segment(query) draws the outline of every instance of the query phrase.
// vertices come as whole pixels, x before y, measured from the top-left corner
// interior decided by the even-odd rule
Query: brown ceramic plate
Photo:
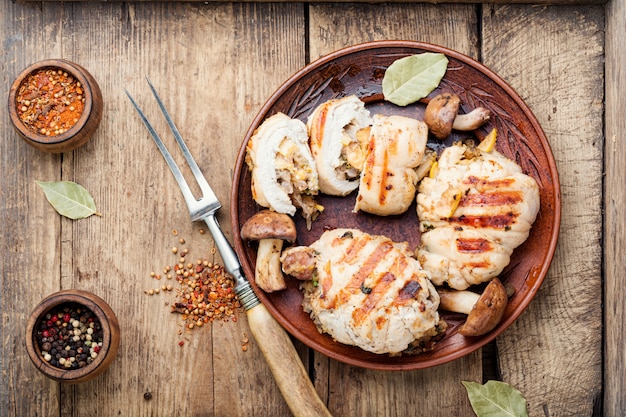
[[[258,296],[278,322],[295,337],[310,347],[334,359],[360,367],[384,370],[411,370],[435,366],[463,356],[485,345],[506,329],[524,310],[537,292],[547,272],[555,250],[560,225],[560,197],[558,175],[549,144],[537,120],[518,94],[496,74],[478,62],[457,52],[438,46],[412,41],[380,41],[349,47],[330,54],[308,65],[287,80],[266,102],[248,130],[236,162],[231,200],[231,215],[235,247],[248,277],[254,277],[255,247],[240,239],[239,231],[244,222],[260,209],[251,196],[250,174],[244,161],[246,144],[256,128],[269,116],[281,112],[305,122],[316,106],[329,99],[354,94],[364,100],[371,113],[400,114],[421,119],[425,105],[421,103],[399,107],[383,100],[381,82],[386,69],[393,61],[408,55],[426,52],[444,53],[449,60],[447,73],[432,97],[444,89],[460,95],[464,111],[479,106],[488,107],[494,116],[475,136],[482,137],[495,126],[498,130],[497,150],[520,164],[525,172],[537,180],[540,187],[541,208],[528,240],[514,251],[510,264],[501,275],[501,279],[516,290],[498,327],[484,337],[468,338],[458,334],[457,330],[465,316],[442,311],[442,316],[449,325],[445,337],[436,344],[434,350],[418,355],[395,357],[374,354],[333,341],[328,335],[320,334],[310,318],[301,308],[302,296],[294,279],[289,279],[288,289],[277,293],[266,294],[252,283]],[[380,217],[363,213],[352,214],[356,192],[342,198],[321,196],[318,200],[325,208],[309,232],[298,212],[295,217],[299,235],[297,245],[309,245],[327,229],[339,227],[354,227],[373,234],[383,234],[397,241],[408,241],[414,249],[419,242],[418,222],[414,204],[405,214],[391,217]],[[428,144],[437,147],[447,146],[460,136],[452,136],[443,144],[433,140]]]

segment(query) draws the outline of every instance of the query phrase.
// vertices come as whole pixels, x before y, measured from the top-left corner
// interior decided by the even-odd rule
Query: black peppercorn
[[[94,313],[77,304],[71,303],[56,308],[47,314],[43,320],[37,325],[38,331],[36,337],[43,358],[53,366],[64,369],[76,369],[90,364],[99,355],[103,338],[102,328]]]

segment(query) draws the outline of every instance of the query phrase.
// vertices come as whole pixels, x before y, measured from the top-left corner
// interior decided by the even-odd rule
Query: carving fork
[[[196,199],[193,195],[179,168],[157,133],[131,95],[126,91],[127,95],[166,161],[178,184],[189,209],[192,221],[204,221],[210,230],[228,273],[232,275],[235,281],[235,290],[246,313],[251,331],[269,366],[285,400],[294,416],[298,417],[331,416],[325,405],[319,397],[287,333],[270,314],[257,297],[243,271],[238,257],[219,226],[215,214],[221,208],[221,204],[200,170],[183,139],[151,82],[147,79],[148,84],[202,192],[202,198]]]

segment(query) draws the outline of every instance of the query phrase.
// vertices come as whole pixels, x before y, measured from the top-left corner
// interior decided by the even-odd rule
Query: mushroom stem
[[[470,291],[458,291],[442,289],[437,290],[440,296],[440,307],[447,310],[467,314],[466,322],[459,328],[459,333],[465,336],[480,336],[489,332],[495,328],[501,320],[503,316],[508,302],[507,293],[505,288],[498,278],[494,278],[489,283],[482,294],[477,294]]]
[[[475,130],[487,122],[490,118],[491,112],[485,108],[481,107],[477,107],[470,112],[465,114],[459,114],[455,117],[452,128],[455,130],[464,131],[468,131]]]
[[[283,239],[261,239],[258,244],[257,257],[255,269],[255,281],[260,288],[267,292],[271,292],[281,290],[286,288],[285,280],[281,269],[280,256],[283,245]]]
[[[432,98],[427,104],[424,115],[424,121],[433,135],[442,140],[449,136],[452,130],[467,131],[476,130],[490,119],[491,113],[488,109],[481,107],[477,107],[470,112],[465,114],[457,114],[460,107],[460,99],[458,95],[451,93],[442,93]]]
[[[481,295],[471,291],[463,290],[458,290],[438,289],[437,291],[440,297],[440,308],[453,312],[469,315],[472,309],[479,299]]]
[[[285,279],[281,270],[280,257],[283,245],[283,241],[294,242],[296,238],[297,231],[293,220],[286,214],[277,213],[269,210],[262,210],[254,215],[246,221],[241,230],[240,234],[243,239],[258,241],[257,258],[255,268],[255,281],[260,288],[267,292],[271,292],[281,290],[286,288]]]

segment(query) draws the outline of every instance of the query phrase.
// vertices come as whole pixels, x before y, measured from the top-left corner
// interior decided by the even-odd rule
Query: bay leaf
[[[443,53],[420,53],[395,60],[387,69],[383,77],[382,84],[384,99],[399,106],[405,106],[415,102],[427,96],[438,86],[446,72],[448,63],[448,59]]]
[[[97,213],[95,203],[91,195],[83,186],[71,181],[55,181],[45,182],[36,180],[37,185],[43,190],[49,202],[59,214],[74,220],[85,218]]]
[[[527,405],[526,400],[519,391],[507,383],[498,381],[491,380],[483,385],[475,382],[465,381],[462,382],[468,393],[468,398],[477,417],[528,417]]]

